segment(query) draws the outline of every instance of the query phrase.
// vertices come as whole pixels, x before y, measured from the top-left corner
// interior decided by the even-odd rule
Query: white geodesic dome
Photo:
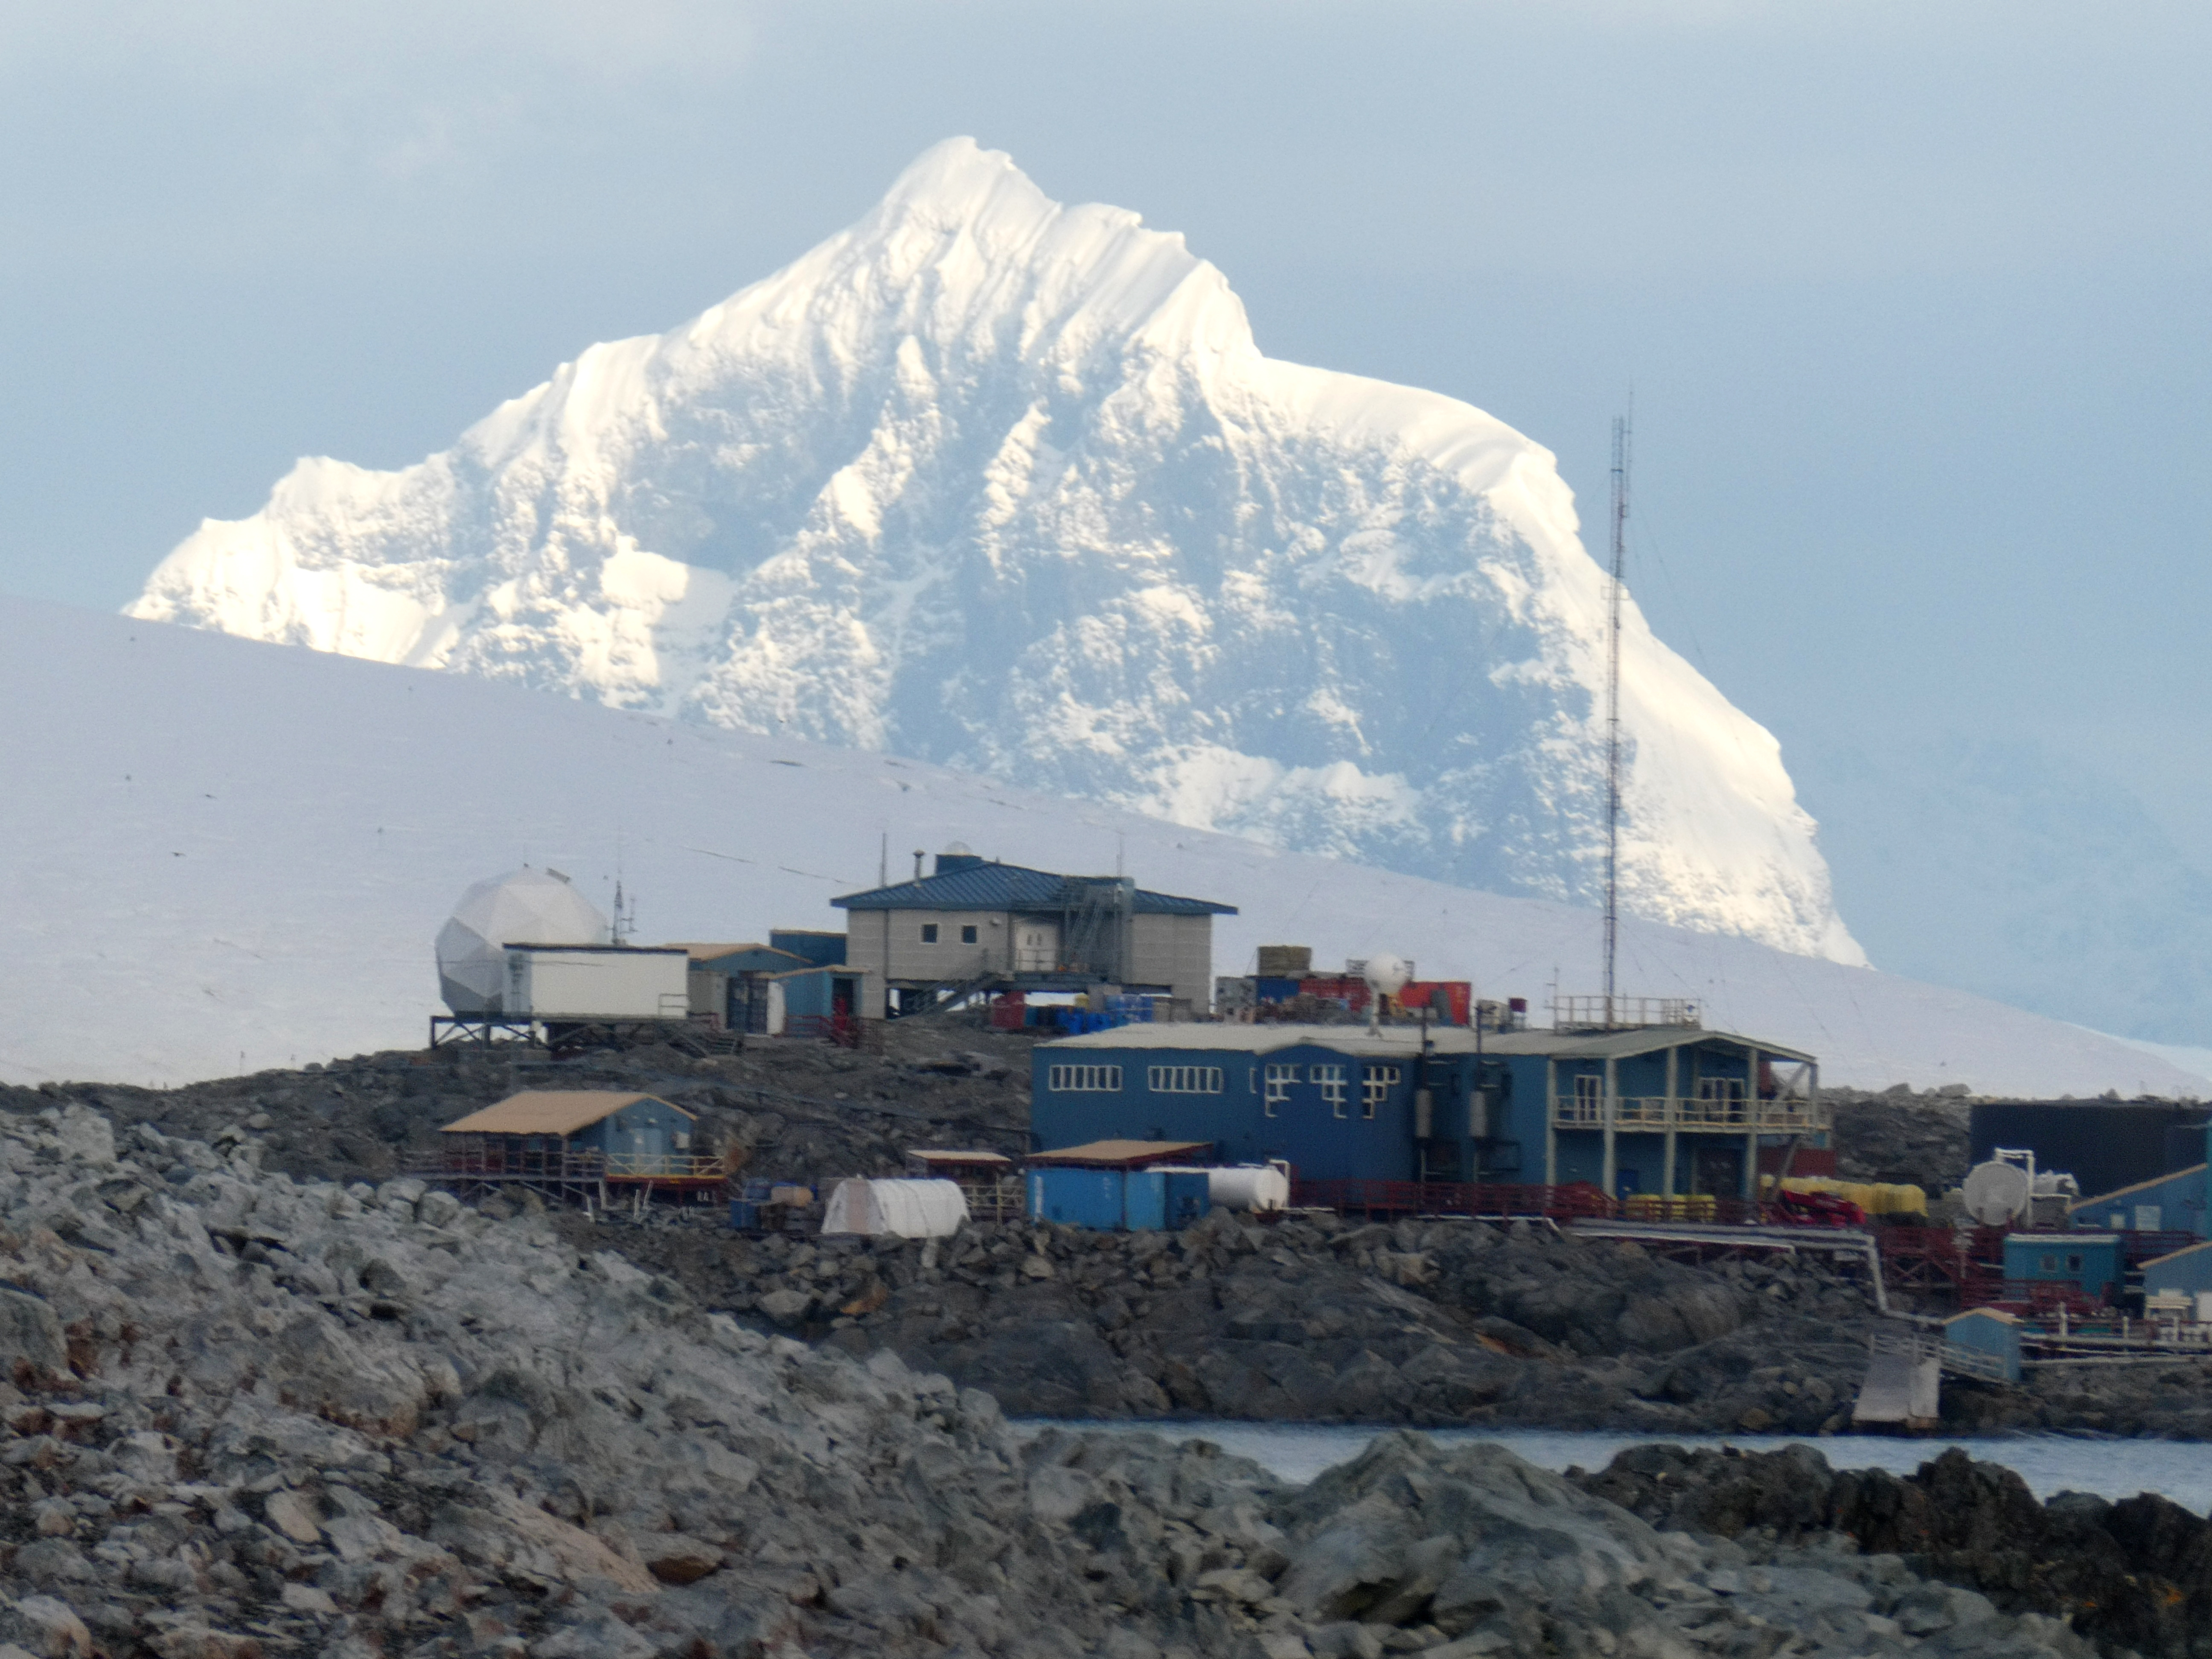
[[[526,868],[475,884],[465,891],[437,937],[435,948],[441,996],[453,1014],[495,1014],[501,1012],[506,980],[505,947],[511,944],[587,945],[610,942],[610,921],[556,872]]]

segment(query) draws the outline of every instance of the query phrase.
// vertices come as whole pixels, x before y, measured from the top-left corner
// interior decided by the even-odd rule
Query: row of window
[[[1221,1068],[1190,1066],[1161,1066],[1148,1068],[1148,1087],[1152,1092],[1193,1093],[1222,1093],[1224,1087],[1224,1074]]]
[[[922,943],[933,944],[939,942],[939,925],[936,923],[925,923],[921,925],[921,939]],[[978,927],[975,925],[961,925],[960,929],[960,943],[972,945],[978,942]]]
[[[1219,1066],[1158,1066],[1147,1067],[1147,1087],[1153,1093],[1220,1094],[1224,1089],[1224,1073]],[[1123,1067],[1114,1065],[1054,1065],[1048,1067],[1048,1089],[1054,1092],[1117,1092],[1122,1088]],[[1322,1100],[1337,1118],[1349,1117],[1349,1067],[1342,1064],[1316,1064],[1304,1067],[1305,1079],[1318,1088]],[[1361,1067],[1360,1091],[1361,1117],[1371,1120],[1402,1077],[1401,1066],[1369,1064]],[[1295,1064],[1270,1063],[1264,1067],[1264,1078],[1252,1077],[1253,1085],[1264,1083],[1263,1115],[1273,1118],[1289,1098],[1291,1088],[1301,1081],[1301,1067]]]
[[[1341,1064],[1313,1064],[1306,1068],[1309,1081],[1318,1086],[1322,1101],[1338,1119],[1348,1116],[1347,1066]],[[1398,1066],[1367,1065],[1361,1067],[1361,1117],[1371,1120],[1402,1075]],[[1264,1067],[1263,1112],[1267,1117],[1278,1116],[1280,1106],[1288,1101],[1290,1089],[1300,1080],[1300,1066],[1293,1063],[1270,1063]]]
[[[1122,1066],[1112,1065],[1054,1065],[1048,1067],[1048,1088],[1054,1092],[1097,1091],[1119,1092],[1122,1086]]]

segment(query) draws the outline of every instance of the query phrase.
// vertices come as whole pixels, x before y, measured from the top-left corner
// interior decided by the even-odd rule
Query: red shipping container
[[[1364,1014],[1368,1006],[1369,989],[1363,977],[1336,975],[1333,976],[1308,976],[1299,981],[1299,994],[1340,1002],[1352,1012]]]
[[[1432,1007],[1434,993],[1441,989],[1447,1000],[1446,1023],[1462,1027],[1469,1024],[1473,1001],[1471,981],[1409,981],[1397,994],[1396,1000],[1401,1012],[1409,1016],[1417,1016],[1422,1009]]]

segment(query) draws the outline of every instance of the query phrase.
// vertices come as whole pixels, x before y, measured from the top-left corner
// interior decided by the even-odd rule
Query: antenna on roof
[[[882,832],[879,856],[878,888],[888,886],[888,831]]]
[[[1611,482],[1610,579],[1608,596],[1608,664],[1607,696],[1606,869],[1603,923],[1603,990],[1605,1026],[1612,1029],[1616,985],[1618,907],[1618,836],[1621,800],[1620,779],[1620,691],[1621,618],[1625,561],[1625,525],[1629,511],[1628,482],[1633,395],[1629,415],[1615,418],[1613,428]]]

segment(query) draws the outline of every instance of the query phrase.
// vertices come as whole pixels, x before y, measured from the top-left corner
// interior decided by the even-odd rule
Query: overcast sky
[[[1490,409],[1555,450],[1594,526],[1601,521],[1607,426],[1632,383],[1638,416],[1634,581],[1659,630],[1790,746],[1886,740],[1919,727],[2030,738],[2123,778],[2200,858],[2212,800],[2204,622],[2211,603],[2210,8],[2196,4],[1695,3],[1016,4],[391,0],[348,9],[260,1],[0,6],[0,590],[112,608],[200,517],[248,514],[296,455],[322,452],[378,467],[413,461],[592,341],[669,327],[853,220],[928,143],[962,132],[1006,150],[1053,196],[1129,206],[1225,270],[1270,354],[1439,388]]]

